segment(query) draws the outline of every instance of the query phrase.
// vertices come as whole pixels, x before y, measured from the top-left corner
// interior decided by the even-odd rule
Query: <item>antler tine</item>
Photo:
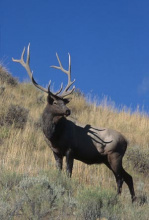
[[[54,94],[56,95],[60,94],[63,89],[63,83],[61,83],[61,87],[60,87],[59,91],[58,91]]]
[[[50,88],[51,84],[51,80],[50,79],[48,87],[48,91],[49,93],[54,95],[55,96],[56,96],[62,91],[63,87],[63,82],[61,85],[60,89],[55,93],[51,93]]]
[[[30,44],[29,42],[27,49],[27,57],[26,62],[28,65],[29,67],[30,59]],[[24,52],[25,52],[25,51],[24,50]]]
[[[24,66],[25,63],[24,60],[25,46],[24,48],[21,55],[21,59],[19,60],[12,58],[13,63],[14,62],[17,62],[22,64]]]
[[[68,75],[68,81],[67,85],[64,90],[60,96],[60,97],[64,98],[63,97],[67,96],[73,92],[75,88],[74,86],[72,89],[73,90],[68,91],[71,86],[75,81],[76,80],[72,81],[71,80],[71,58],[69,53],[68,52],[69,60],[69,65],[68,70],[66,70],[64,69],[57,53],[56,52],[56,56],[59,63],[59,66],[52,66],[50,67],[58,69],[60,70]],[[59,91],[58,95],[60,93]]]
[[[49,93],[49,90],[46,89],[41,86],[37,83],[33,77],[33,74],[30,68],[29,61],[30,63],[30,42],[27,49],[27,58],[25,63],[24,60],[25,46],[22,53],[20,61],[19,59],[16,59],[12,58],[13,61],[16,62],[20,63],[26,70],[33,84],[39,89],[47,93]]]

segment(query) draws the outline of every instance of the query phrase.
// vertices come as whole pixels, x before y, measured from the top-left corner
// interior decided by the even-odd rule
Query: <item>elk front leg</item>
[[[66,153],[66,170],[68,177],[71,177],[72,173],[73,165],[74,158],[73,155],[73,151],[70,149],[68,149]]]
[[[58,153],[53,152],[56,162],[56,167],[59,168],[57,169],[61,171],[62,170],[63,162],[63,156],[60,154],[56,154]]]

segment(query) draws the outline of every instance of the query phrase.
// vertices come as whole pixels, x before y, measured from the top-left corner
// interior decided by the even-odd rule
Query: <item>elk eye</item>
[[[54,101],[53,104],[56,105],[57,105],[57,101]]]

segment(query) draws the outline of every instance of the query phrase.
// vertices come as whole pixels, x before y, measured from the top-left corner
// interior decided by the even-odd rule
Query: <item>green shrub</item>
[[[114,220],[118,219],[115,212],[117,206],[119,205],[116,196],[115,198],[115,193],[107,192],[98,188],[86,188],[84,189],[79,191],[79,193],[77,197],[78,204],[77,204],[79,212],[78,215],[81,216],[81,219],[87,219],[85,220],[91,219],[89,220],[94,220],[98,218],[105,218],[109,219]]]
[[[4,189],[11,190],[18,186],[20,181],[21,181],[22,177],[22,175],[21,174],[17,174],[13,172],[7,171],[7,172],[1,168],[0,177],[1,177],[0,184],[0,189],[2,190]]]
[[[15,214],[18,214],[21,209],[21,213],[26,217],[26,219],[35,217],[38,219],[40,219],[48,215],[48,216],[52,216],[53,215],[53,211],[56,210],[61,197],[62,197],[64,193],[64,189],[60,186],[56,186],[50,183],[47,177],[45,176],[42,176],[38,177],[27,177],[22,180],[19,185],[19,198],[16,203],[14,207],[20,207],[16,209]]]
[[[11,207],[8,203],[1,200],[0,201],[0,218],[1,220],[6,219],[10,219],[8,218],[10,211],[11,213],[10,209],[11,211]]]
[[[42,220],[47,219],[53,219],[51,220],[62,219],[95,220],[99,219],[112,220],[122,220],[120,219],[129,220],[137,220],[135,219],[143,220],[147,220],[148,214],[148,197],[144,194],[140,194],[138,202],[134,203],[133,205],[126,200],[122,201],[123,197],[119,199],[115,197],[115,193],[107,190],[102,189],[99,187],[88,187],[84,185],[81,185],[61,174],[57,171],[50,170],[49,172],[40,173],[35,176],[31,176],[28,174],[25,175],[14,173],[9,172],[1,168],[0,175],[0,219],[19,219],[23,220],[30,219],[38,219]]]
[[[71,191],[66,189],[62,186],[65,185],[67,189],[70,187],[65,183],[61,184],[54,181],[59,172],[52,173],[52,171],[48,177],[46,174],[40,174],[36,176],[20,175],[3,170],[1,173],[2,180],[0,183],[0,199],[1,197],[0,206],[0,219],[15,219],[18,215],[22,219],[45,219],[43,218],[52,219],[57,219],[58,215],[65,219],[69,216],[73,216],[72,211],[74,208],[75,201],[70,192]],[[67,180],[63,177],[66,182]],[[60,178],[61,180],[61,175]]]
[[[12,213],[14,209],[14,203],[15,195],[16,197],[15,191],[19,184],[23,176],[19,174],[14,173],[4,170],[1,166],[0,175],[0,219],[12,219]]]

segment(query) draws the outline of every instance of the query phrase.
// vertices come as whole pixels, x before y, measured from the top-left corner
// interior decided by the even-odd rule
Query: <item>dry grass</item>
[[[12,88],[10,85],[5,85],[5,89],[1,95],[0,93],[0,119],[5,118],[8,110],[11,104],[23,107],[29,110],[29,118],[25,127],[23,130],[15,128],[13,124],[8,127],[4,125],[0,127],[0,164],[1,168],[14,172],[33,175],[37,174],[41,171],[47,171],[50,169],[55,169],[55,162],[51,151],[47,145],[41,130],[37,126],[36,124],[46,104],[46,97],[29,83],[22,83]],[[128,111],[127,112],[123,110],[119,111],[107,105],[97,105],[96,102],[92,103],[87,102],[83,96],[73,95],[73,102],[70,102],[69,106],[72,110],[72,115],[69,119],[76,120],[82,124],[91,124],[98,127],[107,127],[115,129],[123,133],[129,141],[129,146],[124,161],[124,165],[134,178],[136,193],[138,195],[149,195],[148,176],[138,172],[136,167],[135,171],[132,162],[131,164],[131,159],[128,155],[130,150],[135,153],[136,146],[143,155],[149,155],[149,136],[147,131],[149,130],[149,117],[138,112],[132,113]],[[114,178],[110,171],[102,165],[97,165],[89,166],[75,160],[73,172],[73,178],[77,179],[80,183],[95,186],[99,185],[106,189],[111,189],[116,188],[116,186]],[[122,197],[122,200],[127,201],[129,196],[128,188],[124,185]],[[149,164],[148,156],[145,162]]]

